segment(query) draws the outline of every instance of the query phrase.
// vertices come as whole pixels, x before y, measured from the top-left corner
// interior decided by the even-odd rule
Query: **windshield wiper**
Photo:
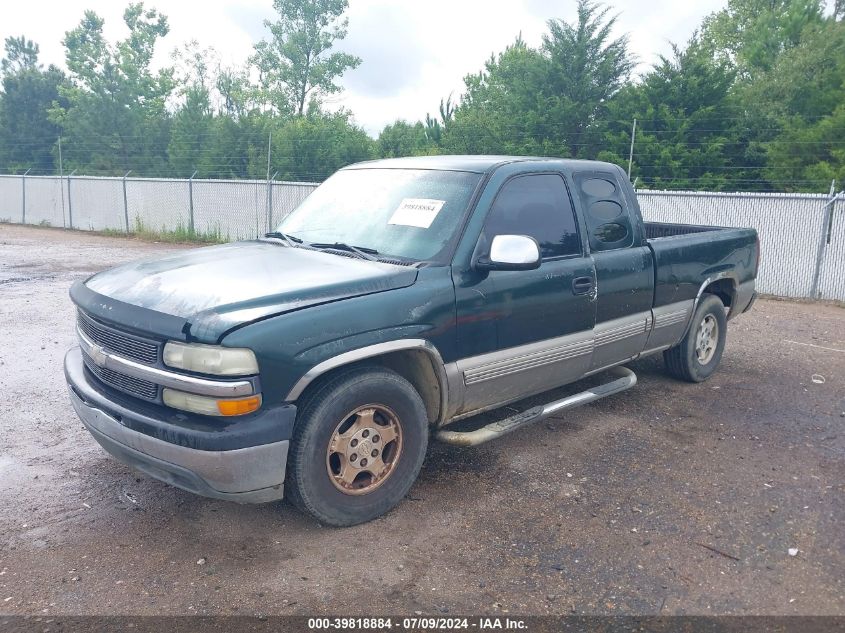
[[[354,253],[365,259],[372,261],[378,261],[378,257],[374,257],[380,253],[376,250],[371,248],[354,246],[340,242],[336,242],[334,243],[311,243],[310,246],[318,249],[323,248],[349,251]]]
[[[294,236],[278,231],[274,231],[265,233],[264,238],[270,238],[283,239],[287,242],[289,246],[294,247],[294,243],[300,244],[303,243],[303,240]]]

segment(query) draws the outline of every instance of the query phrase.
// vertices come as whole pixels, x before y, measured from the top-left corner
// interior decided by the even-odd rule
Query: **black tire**
[[[305,398],[295,427],[288,458],[285,485],[286,498],[296,506],[322,523],[334,526],[349,526],[369,521],[391,510],[408,493],[420,470],[426,453],[429,432],[426,411],[421,397],[409,382],[394,372],[380,367],[358,367],[341,372],[318,385]],[[399,451],[391,465],[391,472],[372,491],[351,493],[340,490],[330,474],[328,451],[331,442],[352,412],[369,405],[385,407],[395,414],[393,424],[399,423],[401,441]],[[387,455],[388,445],[383,445],[383,453]]]
[[[693,315],[690,327],[687,333],[678,345],[665,351],[663,355],[667,372],[674,377],[689,382],[701,382],[709,378],[717,368],[720,362],[725,345],[727,329],[727,321],[722,301],[714,295],[704,294],[701,299]],[[715,321],[717,336],[711,353],[704,354],[705,363],[700,360],[697,348],[699,331],[706,319],[712,319],[708,325]]]

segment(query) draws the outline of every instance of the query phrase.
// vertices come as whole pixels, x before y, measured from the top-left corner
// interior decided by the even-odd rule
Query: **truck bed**
[[[699,225],[678,224],[655,222],[643,222],[646,238],[650,240],[655,239],[699,233],[726,230],[722,227]]]
[[[643,222],[644,232],[653,255],[655,268],[654,304],[655,308],[693,299],[697,296],[703,284],[722,280],[719,285],[723,299],[731,304],[733,316],[747,305],[753,292],[759,249],[756,232],[752,229],[647,222]]]

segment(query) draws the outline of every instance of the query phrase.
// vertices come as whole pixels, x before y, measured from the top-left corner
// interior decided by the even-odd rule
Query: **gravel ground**
[[[631,364],[641,380],[636,388],[472,450],[433,444],[419,480],[408,497],[394,512],[367,525],[344,529],[325,529],[284,503],[244,506],[201,498],[146,478],[108,457],[81,426],[68,402],[61,366],[64,353],[73,343],[73,311],[66,292],[73,281],[118,263],[186,247],[0,224],[0,389],[8,395],[0,403],[0,614],[414,614],[478,613],[501,614],[845,614],[845,310],[836,306],[761,299],[752,312],[732,322],[721,369],[709,382],[693,386],[664,377],[659,357]]]

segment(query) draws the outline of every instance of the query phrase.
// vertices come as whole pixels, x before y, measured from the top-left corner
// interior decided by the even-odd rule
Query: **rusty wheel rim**
[[[327,448],[326,465],[329,477],[335,487],[345,494],[356,495],[368,494],[383,484],[394,471],[402,450],[402,431],[398,416],[387,406],[370,404],[357,408],[344,417],[334,429]]]

